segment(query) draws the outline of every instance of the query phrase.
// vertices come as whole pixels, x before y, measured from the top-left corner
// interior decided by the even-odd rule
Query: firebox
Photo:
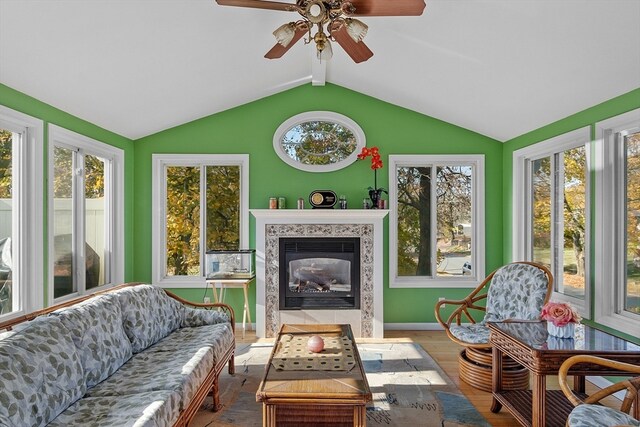
[[[311,238],[279,238],[280,285],[279,304],[280,310],[313,309],[360,309],[360,238]]]

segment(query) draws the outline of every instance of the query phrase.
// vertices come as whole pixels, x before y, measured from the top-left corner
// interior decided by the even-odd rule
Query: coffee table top
[[[363,404],[371,400],[371,394],[351,329],[349,325],[329,325],[325,324],[307,325],[289,325],[285,324],[281,328],[265,370],[264,376],[256,394],[256,399],[263,402],[282,399],[291,399],[307,401],[311,403],[322,401],[340,401]],[[345,337],[353,344],[348,353],[353,356],[354,363],[346,364],[338,370],[329,370],[307,369],[295,370],[277,369],[281,364],[278,360],[274,360],[274,356],[282,354],[283,346],[293,338],[308,337],[319,334],[327,342]],[[310,359],[316,355],[306,350]]]

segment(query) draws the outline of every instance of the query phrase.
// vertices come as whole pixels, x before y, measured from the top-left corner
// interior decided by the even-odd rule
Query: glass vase
[[[551,321],[547,321],[547,330],[550,335],[559,338],[573,338],[575,331],[575,323],[569,323],[565,325],[559,326],[554,325]]]

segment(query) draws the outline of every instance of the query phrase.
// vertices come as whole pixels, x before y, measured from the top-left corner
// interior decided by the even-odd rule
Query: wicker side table
[[[640,346],[587,325],[579,325],[574,339],[560,339],[548,336],[546,322],[515,322],[489,322],[491,334],[490,340],[493,347],[493,393],[492,412],[499,412],[503,406],[524,426],[545,427],[563,427],[570,411],[573,407],[560,390],[546,390],[546,375],[557,375],[561,364],[569,357],[579,354],[585,354],[603,357],[632,364],[640,364]],[[533,375],[532,390],[511,391],[502,389],[502,355],[507,355],[528,369]],[[584,396],[585,384],[584,375],[625,375],[625,373],[594,365],[575,365],[569,374],[574,375],[574,388],[578,394]],[[554,409],[547,412],[547,406]]]

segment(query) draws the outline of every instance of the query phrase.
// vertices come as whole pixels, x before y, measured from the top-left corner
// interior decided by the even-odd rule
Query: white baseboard
[[[442,326],[438,323],[384,323],[384,330],[443,330]]]

